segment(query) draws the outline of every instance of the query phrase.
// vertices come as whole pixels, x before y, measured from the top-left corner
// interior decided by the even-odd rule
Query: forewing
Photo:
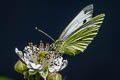
[[[82,25],[86,22],[90,20],[92,18],[93,10],[93,4],[92,4],[90,5],[89,5],[82,9],[81,11],[70,23],[63,31],[59,38],[59,39],[63,39],[64,40],[69,36],[73,33],[71,32],[73,32],[79,28],[82,26],[80,25]]]
[[[81,29],[82,28],[78,28],[78,30],[73,34],[66,39],[60,47],[60,50],[59,51],[64,53],[67,54],[71,55],[75,55],[82,52],[86,49],[88,45],[94,38],[98,32],[98,31],[100,27],[103,22],[104,16],[106,15],[103,14],[101,14],[93,18],[89,21],[80,27],[84,27]]]

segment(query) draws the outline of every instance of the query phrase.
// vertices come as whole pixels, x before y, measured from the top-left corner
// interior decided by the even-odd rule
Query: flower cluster
[[[42,44],[42,41],[40,41],[40,45],[38,47],[37,45],[33,45],[33,43],[29,43],[29,45],[24,48],[23,52],[19,50],[17,49],[19,48],[15,48],[15,51],[16,53],[22,61],[23,62],[26,64],[28,70],[34,70],[38,72],[39,72],[40,76],[41,75],[45,80],[48,75],[48,73],[55,72],[57,72],[63,69],[67,66],[68,62],[67,60],[63,60],[62,54],[57,51],[56,51],[53,49],[52,48],[50,44],[49,46],[48,42],[45,47],[43,42]]]

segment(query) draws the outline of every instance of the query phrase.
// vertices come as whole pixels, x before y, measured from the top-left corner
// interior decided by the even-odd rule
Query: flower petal
[[[63,69],[67,66],[68,63],[67,60],[63,60],[63,57],[59,57],[57,58],[52,62],[48,68],[50,72],[57,72]]]
[[[17,47],[16,49],[15,47],[15,51],[18,56],[22,59],[23,58],[23,54],[21,50],[20,52]]]
[[[60,70],[64,69],[68,64],[68,61],[67,60],[63,60],[63,62],[61,66],[61,69]]]
[[[27,65],[28,68],[34,69],[40,71],[42,71],[42,66],[40,64],[36,64],[31,62],[30,61]]]

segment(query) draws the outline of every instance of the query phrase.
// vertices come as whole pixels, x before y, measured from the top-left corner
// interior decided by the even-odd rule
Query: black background
[[[5,76],[12,78],[16,80],[23,80],[23,76],[18,73],[14,71],[14,65],[18,59],[18,57],[15,53],[14,51],[15,47],[22,49],[26,46],[28,42],[32,42],[36,44],[38,44],[41,39],[46,43],[47,42],[52,43],[52,41],[42,34],[35,30],[34,31],[34,26],[38,26],[41,29],[46,32],[50,35],[55,39],[57,39],[60,34],[65,27],[77,14],[82,8],[89,4],[94,4],[94,16],[101,13],[105,13],[106,15],[104,22],[97,36],[94,40],[85,51],[84,54],[82,54],[72,57],[67,57],[69,61],[69,65],[62,71],[61,72],[63,76],[64,79],[69,80],[120,80],[119,75],[120,77],[120,60],[119,35],[120,27],[119,25],[120,21],[119,17],[120,7],[119,1],[115,0],[51,0],[45,1],[47,0],[1,0],[0,3],[0,75]]]

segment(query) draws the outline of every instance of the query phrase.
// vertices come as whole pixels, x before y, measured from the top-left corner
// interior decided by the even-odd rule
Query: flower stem
[[[40,74],[38,72],[35,76],[35,80],[40,80]]]
[[[33,76],[29,76],[28,79],[29,80],[34,80],[34,77]]]

